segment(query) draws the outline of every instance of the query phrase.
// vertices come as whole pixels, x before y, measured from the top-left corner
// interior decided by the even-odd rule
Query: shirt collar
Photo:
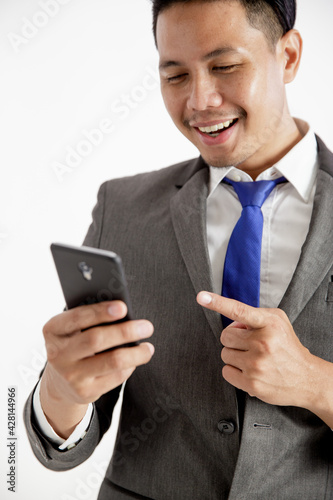
[[[308,202],[316,178],[318,166],[317,157],[317,144],[314,132],[306,122],[299,119],[295,119],[296,124],[303,135],[303,137],[280,161],[260,174],[256,180],[272,180],[282,176],[286,178],[306,203]],[[209,195],[210,197],[222,180],[226,177],[236,181],[252,181],[252,178],[246,173],[235,167],[214,167],[210,166],[210,174]]]

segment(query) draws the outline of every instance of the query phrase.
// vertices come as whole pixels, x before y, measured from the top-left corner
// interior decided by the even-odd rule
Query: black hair
[[[245,9],[248,21],[251,26],[263,32],[272,48],[275,48],[277,41],[285,34],[294,27],[296,16],[296,0],[231,0],[240,2]],[[185,4],[194,2],[209,3],[220,1],[231,1],[229,0],[152,0],[153,20],[153,31],[156,44],[156,34],[157,20],[160,13],[170,7],[174,4],[181,3]]]

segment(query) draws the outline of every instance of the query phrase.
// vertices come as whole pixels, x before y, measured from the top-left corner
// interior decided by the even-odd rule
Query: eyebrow
[[[228,46],[222,48],[218,48],[210,52],[202,57],[202,62],[207,61],[216,57],[227,54],[237,54],[239,53],[235,48]],[[159,70],[163,70],[167,69],[171,67],[179,67],[185,65],[180,62],[181,61],[167,60],[164,61],[162,60],[159,65]]]

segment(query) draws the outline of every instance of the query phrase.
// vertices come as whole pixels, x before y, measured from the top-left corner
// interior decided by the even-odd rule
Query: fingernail
[[[153,328],[152,324],[146,321],[141,322],[137,323],[136,330],[138,334],[141,338],[145,338],[153,333]]]
[[[199,298],[200,303],[203,305],[207,305],[211,303],[212,301],[212,296],[209,294],[205,292],[204,293],[200,293],[198,298]]]
[[[155,350],[154,346],[151,344],[149,343],[147,344],[152,355],[154,354]]]
[[[122,313],[123,310],[121,305],[122,304],[114,302],[116,303],[112,303],[108,308],[108,313],[113,317],[119,317]]]

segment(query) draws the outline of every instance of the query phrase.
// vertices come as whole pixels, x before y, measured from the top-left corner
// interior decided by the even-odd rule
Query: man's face
[[[226,2],[222,1],[211,3],[174,4],[159,15],[157,26],[157,42],[160,58],[161,89],[165,105],[175,124],[184,135],[196,146],[207,163],[218,167],[236,165],[246,171],[256,170],[260,164],[269,166],[269,159],[276,154],[277,150],[283,148],[283,136],[291,121],[286,102],[284,80],[284,52],[278,43],[274,54],[263,33],[255,29],[248,23],[245,10],[238,1]]]

